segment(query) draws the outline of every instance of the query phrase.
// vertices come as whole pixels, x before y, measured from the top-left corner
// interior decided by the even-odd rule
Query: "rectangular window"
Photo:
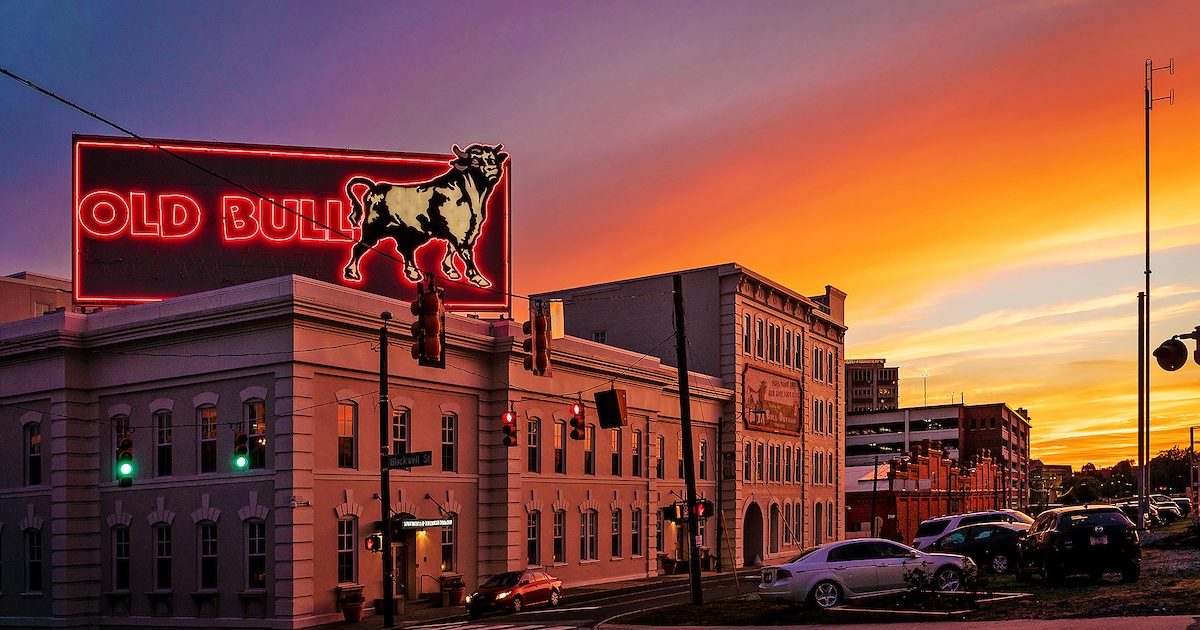
[[[813,455],[813,483],[818,484],[822,483],[821,478],[821,474],[822,468],[820,454],[815,452]]]
[[[32,593],[42,593],[43,580],[41,530],[31,528],[24,531],[25,553],[25,592]]]
[[[595,425],[586,425],[584,433],[584,474],[592,475],[596,475],[595,466],[596,453],[595,432]]]
[[[792,449],[790,445],[784,449],[784,481],[790,483],[792,480]]]
[[[456,564],[455,543],[456,539],[457,515],[451,517],[451,525],[441,527],[441,571],[446,572],[452,572],[456,570]]]
[[[249,459],[248,469],[266,469],[267,422],[265,416],[265,401],[258,400],[247,402],[244,407],[244,411],[248,442],[247,447]]]
[[[743,353],[749,355],[751,352],[751,318],[748,313],[744,313],[742,319],[742,347]]]
[[[701,440],[699,446],[698,477],[701,481],[707,479],[707,469],[708,449],[706,440]]]
[[[783,339],[784,341],[783,354],[784,362],[787,367],[791,367],[793,363],[792,346],[792,332],[785,330]]]
[[[684,452],[682,435],[677,440],[677,466],[678,478],[683,479],[684,477]]]
[[[217,531],[216,524],[209,521],[199,523],[199,567],[200,571],[199,582],[199,588],[207,590],[217,588],[218,584],[217,559]]]
[[[534,511],[527,514],[527,566],[535,566],[540,564],[539,541],[540,543],[540,512]]]
[[[617,509],[612,512],[611,519],[611,558],[622,558],[622,542],[621,538],[622,528],[622,517],[621,510]]]
[[[752,481],[752,445],[748,442],[744,445],[743,468],[743,481]]]
[[[355,521],[351,519],[339,519],[338,524],[337,541],[337,578],[339,583],[354,583],[356,574],[355,567]]]
[[[794,365],[796,369],[803,371],[803,360],[804,356],[803,341],[802,334],[798,331],[795,335],[794,355]]]
[[[118,591],[129,590],[130,581],[130,529],[126,526],[120,526],[112,528],[113,544],[113,590]]]
[[[610,435],[611,439],[611,474],[614,476],[621,476],[622,472],[622,447],[623,443],[621,430],[618,428],[611,431]]]
[[[394,454],[403,454],[408,452],[408,444],[411,415],[410,410],[406,409],[399,409],[392,415],[392,439],[391,452]]]
[[[802,471],[803,459],[801,448],[796,448],[794,478],[797,483],[803,483]]]
[[[635,477],[640,477],[642,474],[642,463],[641,458],[642,454],[641,441],[641,432],[634,429],[631,433],[631,474]]]
[[[456,424],[457,416],[453,414],[444,414],[441,419],[441,449],[442,471],[457,471],[456,442]]]
[[[554,424],[554,473],[566,474],[566,427],[565,422],[559,421]]]
[[[604,344],[606,343],[606,330],[600,330],[598,331],[593,331],[592,336],[594,342]]]
[[[41,463],[41,440],[40,423],[34,422],[25,426],[25,447],[26,457],[25,463],[26,475],[26,485],[40,485],[42,468]]]
[[[154,582],[156,590],[170,590],[172,586],[172,541],[170,525],[160,523],[154,527],[155,541],[155,549]]]
[[[823,380],[822,371],[822,353],[820,348],[813,348],[813,379],[819,381]]]
[[[756,472],[756,480],[760,482],[764,481],[765,451],[765,446],[762,444],[757,445]]]
[[[638,509],[632,510],[631,529],[631,556],[638,557],[643,555],[642,546],[642,510]]]
[[[553,562],[557,564],[565,563],[565,511],[559,510],[554,512],[553,533]]]
[[[826,422],[825,424],[827,433],[834,434],[836,427],[834,426],[835,412],[833,401],[827,401],[826,410]]]
[[[260,590],[266,588],[266,576],[267,572],[266,557],[266,522],[256,520],[246,522],[247,576],[246,586],[248,590]]]
[[[656,473],[656,478],[661,479],[665,479],[665,437],[661,435],[657,437],[657,450]]]
[[[200,473],[206,473],[216,472],[217,460],[217,409],[213,406],[206,406],[198,409],[197,413],[200,427]]]
[[[598,510],[587,510],[581,516],[581,561],[590,561],[598,559]]]
[[[791,504],[784,504],[784,525],[782,534],[783,536],[783,543],[788,546],[791,542],[792,516],[792,508]]]
[[[533,418],[528,421],[527,430],[527,468],[528,472],[536,473],[540,471],[540,427],[541,421],[537,418]]]
[[[356,468],[356,439],[357,417],[357,405],[350,403],[339,403],[337,419],[338,435],[338,468]]]
[[[828,382],[832,384],[835,382],[834,357],[831,352],[826,352],[827,364],[827,369],[826,374]]]
[[[170,476],[172,472],[172,417],[169,411],[159,411],[153,415],[156,431],[156,476]]]
[[[755,356],[762,359],[764,355],[764,322],[760,319],[756,319],[755,324]]]

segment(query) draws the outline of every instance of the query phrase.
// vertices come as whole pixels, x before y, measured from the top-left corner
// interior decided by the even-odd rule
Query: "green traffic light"
[[[132,463],[128,462],[122,462],[119,466],[118,472],[123,476],[128,476],[132,474],[133,470]]]
[[[237,455],[234,460],[234,464],[235,468],[240,469],[245,469],[248,464],[248,458],[243,455]]]

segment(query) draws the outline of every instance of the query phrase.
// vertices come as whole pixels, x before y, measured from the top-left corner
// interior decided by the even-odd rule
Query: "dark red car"
[[[529,569],[522,571],[514,571],[494,575],[482,584],[477,591],[467,597],[465,603],[468,615],[474,617],[492,610],[508,610],[512,612],[519,612],[527,606],[544,604],[557,607],[561,596],[562,581],[539,569]]]

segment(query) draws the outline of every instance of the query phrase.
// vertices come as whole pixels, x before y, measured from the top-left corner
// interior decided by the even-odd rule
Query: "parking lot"
[[[996,591],[1030,593],[1030,598],[987,605],[965,616],[943,617],[946,621],[967,619],[974,621],[1032,619],[1052,619],[1200,614],[1200,539],[1188,533],[1188,522],[1183,521],[1145,534],[1143,540],[1142,575],[1135,583],[1121,583],[1119,574],[1107,574],[1098,584],[1083,576],[1069,577],[1060,585],[1048,586],[1038,576],[1027,582],[1018,582],[1012,575],[988,576],[988,589]],[[791,610],[787,605],[761,601],[751,594],[707,603],[700,610],[686,604],[652,611],[621,620],[623,623],[665,626],[721,626],[835,624],[877,621],[877,616],[834,612],[824,614],[809,610]]]

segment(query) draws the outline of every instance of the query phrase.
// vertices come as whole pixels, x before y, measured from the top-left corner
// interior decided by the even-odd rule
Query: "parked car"
[[[1016,566],[1019,553],[1019,541],[1031,526],[1024,523],[984,523],[958,528],[941,536],[930,545],[931,551],[967,555],[978,565],[998,574],[1006,573]]]
[[[1159,511],[1160,515],[1164,516],[1168,523],[1181,519],[1184,515],[1182,510],[1171,498],[1161,494],[1150,494],[1149,499]]]
[[[1083,505],[1059,508],[1045,512],[1038,517],[1020,542],[1020,564],[1017,570],[1018,581],[1036,573],[1041,574],[1047,583],[1057,583],[1070,574],[1084,573],[1094,580],[1099,580],[1104,572],[1110,570],[1120,571],[1125,582],[1133,582],[1140,576],[1141,550],[1136,526],[1116,505]]]
[[[905,580],[905,573],[919,567],[933,578],[933,585],[938,590],[957,591],[965,587],[965,577],[974,573],[974,561],[960,555],[922,552],[897,542],[875,538],[864,538],[831,543],[808,550],[785,563],[763,568],[759,594],[762,599],[788,602],[792,604],[808,604],[822,609],[829,608],[850,600],[900,593],[912,588]]]
[[[527,570],[501,573],[493,576],[479,586],[478,590],[467,597],[465,603],[468,615],[474,617],[492,610],[508,610],[512,612],[519,612],[526,606],[542,604],[557,606],[561,598],[562,581],[541,570]]]
[[[1032,523],[1034,519],[1019,511],[1008,509],[1004,509],[938,517],[922,521],[915,534],[912,544],[915,549],[925,549],[935,540],[945,533],[964,526],[987,522]]]
[[[1149,528],[1158,527],[1164,524],[1164,520],[1156,506],[1152,503],[1149,503],[1147,512],[1145,515],[1145,523],[1143,523],[1143,528]],[[1131,521],[1136,522],[1139,509],[1137,499],[1130,501],[1123,501],[1115,504]]]
[[[1184,516],[1188,516],[1191,512],[1192,508],[1192,502],[1190,498],[1186,497],[1172,497],[1172,501],[1178,506]]]

